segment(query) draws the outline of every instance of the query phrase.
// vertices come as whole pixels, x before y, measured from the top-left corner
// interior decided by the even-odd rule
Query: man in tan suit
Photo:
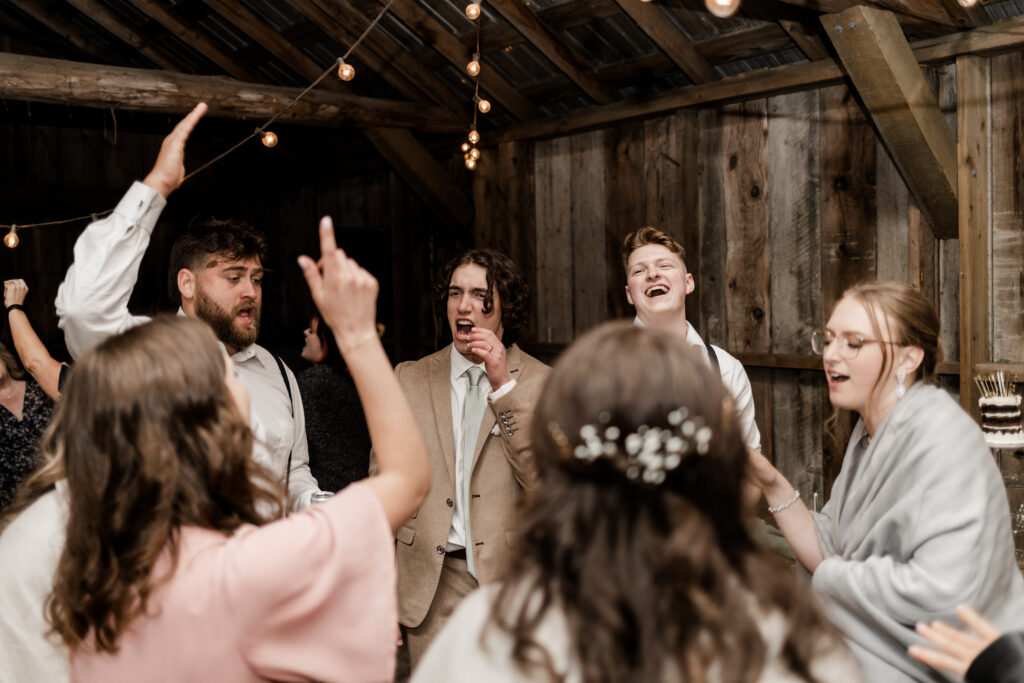
[[[479,585],[498,580],[504,575],[507,549],[516,529],[515,514],[524,490],[537,479],[529,439],[529,418],[550,369],[514,344],[528,319],[528,286],[519,268],[503,254],[486,248],[465,252],[448,264],[441,282],[453,343],[426,358],[401,364],[395,369],[426,440],[432,468],[432,491],[417,512],[397,532],[399,619],[404,628],[413,668],[460,600]]]

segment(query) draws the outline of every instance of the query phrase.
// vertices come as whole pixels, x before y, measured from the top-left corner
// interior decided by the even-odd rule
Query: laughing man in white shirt
[[[172,246],[169,282],[172,296],[180,300],[179,314],[202,319],[210,325],[233,359],[239,381],[247,388],[252,399],[252,428],[257,444],[252,457],[286,482],[292,509],[304,507],[319,488],[309,469],[303,407],[294,375],[278,358],[255,342],[259,332],[265,238],[247,225],[229,221],[215,221],[193,227]],[[129,313],[128,304],[152,232],[169,196],[184,181],[184,151],[187,138],[207,108],[202,102],[165,139],[153,169],[142,182],[135,182],[110,215],[89,225],[75,244],[74,259],[56,296],[56,308],[69,352],[74,358],[106,338],[149,320]]]
[[[708,363],[719,368],[723,383],[734,399],[736,412],[746,446],[760,450],[760,434],[755,422],[752,394],[749,380],[740,362],[721,348],[705,343],[693,326],[686,321],[685,297],[695,290],[693,275],[686,268],[683,247],[669,235],[652,227],[644,227],[630,234],[625,238],[622,249],[622,259],[627,278],[626,289],[627,300],[636,310],[636,324],[667,329],[676,331],[685,339],[685,343],[699,351]]]

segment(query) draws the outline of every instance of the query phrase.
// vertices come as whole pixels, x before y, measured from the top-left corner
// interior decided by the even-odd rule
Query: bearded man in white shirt
[[[686,320],[685,297],[695,290],[693,275],[686,269],[684,248],[669,235],[653,227],[644,227],[626,236],[622,249],[622,259],[627,279],[625,288],[627,300],[636,310],[636,324],[675,331],[684,339],[686,344],[698,350],[710,364],[719,370],[723,383],[734,399],[737,416],[746,446],[760,450],[760,434],[755,422],[753,399],[749,380],[741,363],[721,348],[706,343],[692,325]]]
[[[303,407],[294,375],[275,355],[255,343],[259,333],[266,241],[249,225],[234,221],[208,221],[197,224],[177,239],[172,249],[168,281],[171,295],[180,302],[179,313],[207,321],[232,357],[238,378],[252,396],[252,427],[256,442],[253,458],[276,474],[287,487],[292,510],[306,506],[319,487],[309,470]],[[110,215],[89,225],[76,242],[73,261],[55,299],[56,308],[69,352],[74,358],[106,338],[149,320],[129,313],[128,304],[152,232],[169,196],[185,180],[184,151],[187,138],[207,109],[202,102],[165,138],[153,169],[142,182],[135,182]]]

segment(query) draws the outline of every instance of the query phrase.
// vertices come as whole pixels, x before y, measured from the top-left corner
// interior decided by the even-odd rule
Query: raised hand
[[[376,279],[345,254],[336,244],[332,219],[326,216],[321,219],[319,230],[321,249],[320,262],[314,262],[309,256],[300,256],[299,262],[315,303],[323,318],[333,332],[342,354],[371,339],[377,339],[376,324],[376,300],[379,287]]]
[[[6,308],[12,305],[22,305],[28,292],[28,287],[24,280],[20,279],[4,280],[4,304]]]
[[[207,105],[201,102],[183,119],[177,124],[170,134],[165,137],[153,168],[142,182],[156,191],[166,198],[172,192],[180,186],[185,176],[184,157],[185,145],[188,138],[200,119],[207,112]]]

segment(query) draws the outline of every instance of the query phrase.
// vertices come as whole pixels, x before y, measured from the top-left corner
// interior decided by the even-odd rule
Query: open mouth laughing
[[[474,323],[470,320],[463,318],[456,319],[456,338],[462,341],[468,341],[470,333],[474,327]]]
[[[669,290],[667,286],[658,284],[660,285],[654,285],[646,289],[644,293],[648,298],[655,298],[666,295],[668,294]]]

